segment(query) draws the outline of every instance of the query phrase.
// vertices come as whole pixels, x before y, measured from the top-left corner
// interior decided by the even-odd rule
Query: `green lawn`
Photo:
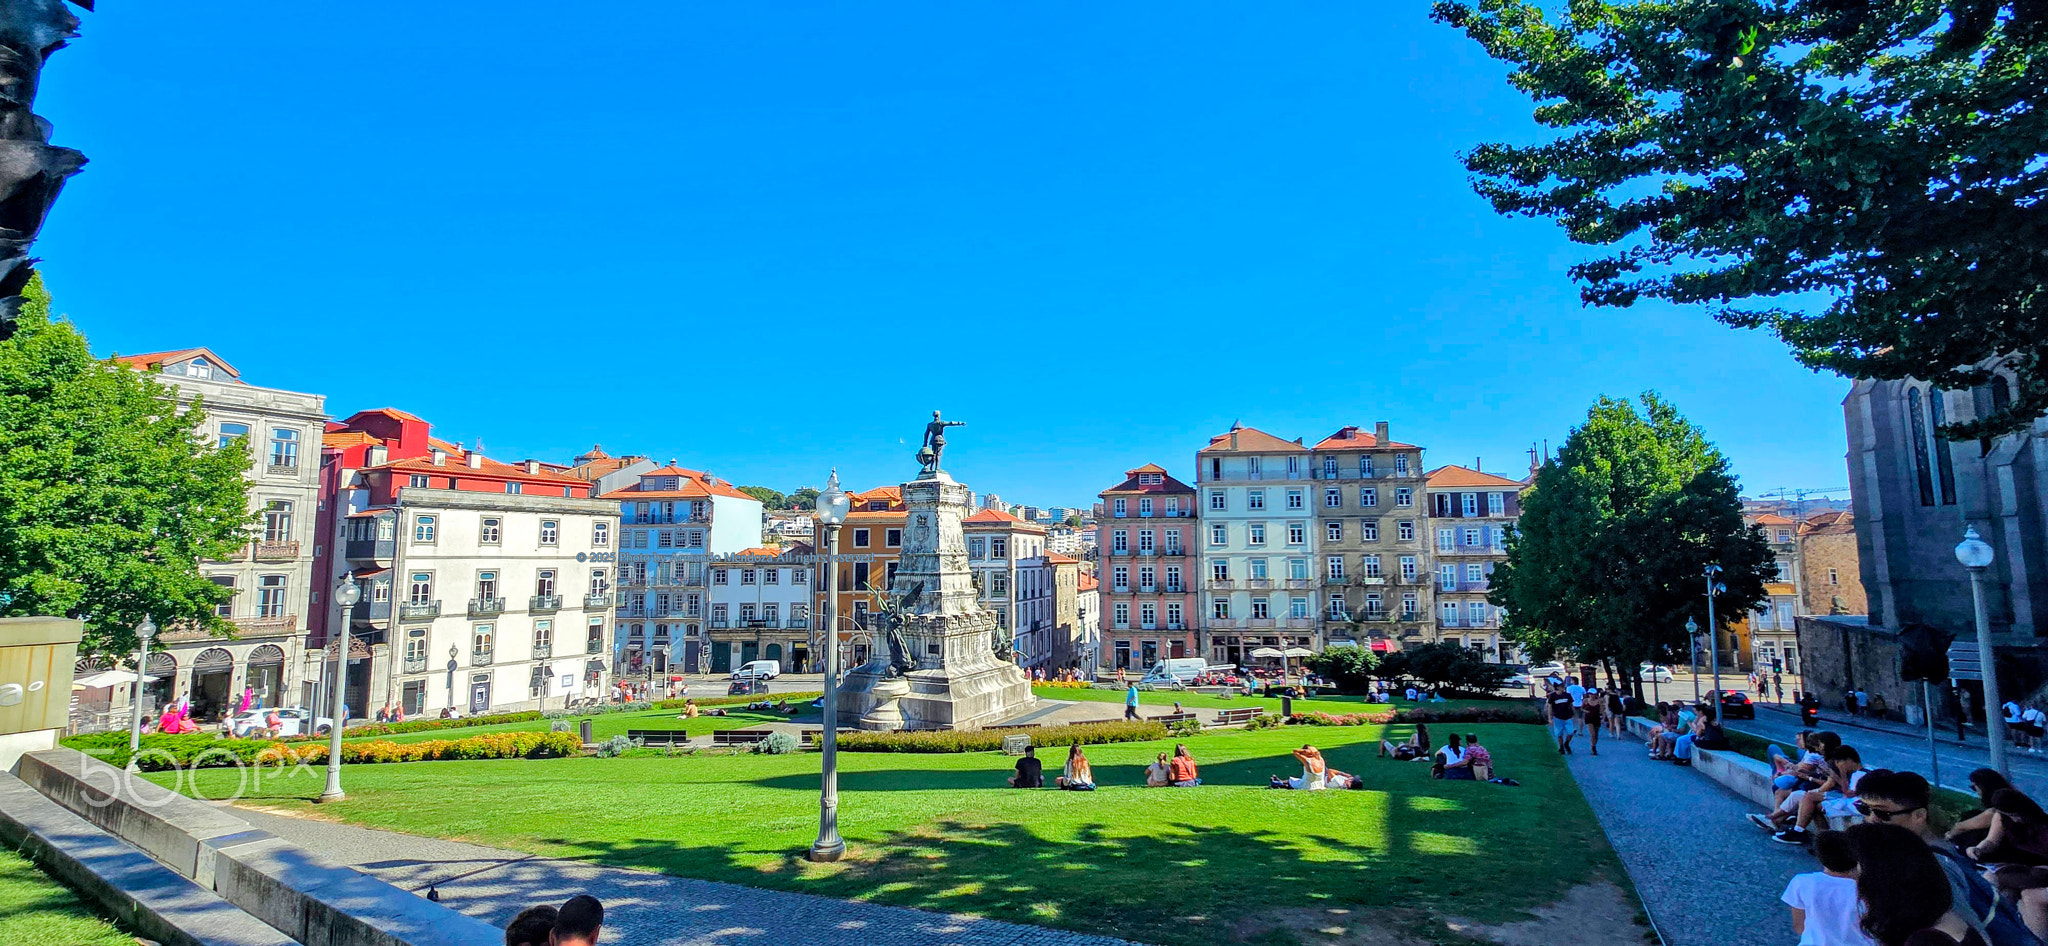
[[[0,851],[0,943],[45,946],[134,946],[135,940],[111,923],[84,909],[76,892],[45,874],[30,861],[12,851]]]
[[[1457,941],[1429,911],[1490,922],[1513,919],[1592,877],[1623,876],[1587,805],[1538,726],[1499,724],[1472,726],[1492,748],[1501,774],[1521,780],[1521,787],[1429,780],[1426,764],[1376,760],[1381,727],[1308,727],[1206,734],[1188,739],[1207,784],[1197,789],[1144,789],[1141,767],[1171,742],[1091,746],[1100,792],[1016,791],[1003,786],[1013,760],[996,753],[941,755],[841,753],[841,824],[851,855],[838,865],[813,865],[800,857],[816,834],[819,755],[719,755],[363,765],[347,770],[348,800],[319,808],[319,815],[380,827],[688,876],[1118,935],[1154,943],[1292,942],[1304,907],[1350,908],[1353,917],[1435,941]],[[1333,766],[1366,776],[1370,790],[1302,793],[1266,790],[1268,774],[1299,774],[1289,752],[1306,740],[1323,747]],[[309,811],[324,782],[319,771],[301,770],[255,782],[243,799],[251,804]],[[233,790],[238,772],[202,769],[189,789],[216,798]]]
[[[681,719],[679,710],[651,710],[642,712],[602,714],[591,717],[568,718],[573,733],[583,718],[593,721],[593,738],[602,741],[634,729],[686,730],[694,737],[715,731],[746,728],[768,722],[789,722],[792,718],[778,713],[749,711],[736,707],[719,707],[730,714],[723,717],[702,716],[688,721]],[[555,720],[539,719],[513,723],[423,731],[394,735],[348,737],[347,742],[387,741],[401,744],[425,741],[458,739],[490,733],[511,732],[547,732]],[[802,709],[809,710],[807,700]]]

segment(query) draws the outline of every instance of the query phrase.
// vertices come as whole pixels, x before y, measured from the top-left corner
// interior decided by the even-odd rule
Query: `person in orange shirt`
[[[1195,787],[1200,785],[1196,764],[1185,744],[1177,744],[1174,755],[1169,761],[1168,765],[1171,785],[1175,787]]]

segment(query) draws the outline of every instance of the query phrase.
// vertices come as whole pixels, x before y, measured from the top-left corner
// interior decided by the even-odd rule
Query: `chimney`
[[[370,446],[367,450],[365,462],[367,466],[378,466],[388,462],[388,448],[382,444]]]
[[[431,455],[435,466],[445,466],[448,456],[447,452],[438,447],[431,449]]]
[[[1483,472],[1482,463],[1482,459],[1476,456],[1475,459],[1474,468],[1475,472]]]
[[[1383,446],[1390,442],[1389,423],[1385,421],[1380,421],[1375,424],[1375,436],[1377,445]]]
[[[523,463],[525,471],[529,474],[537,474],[540,470],[540,461],[529,459]]]
[[[467,466],[472,469],[480,469],[482,465],[483,457],[481,453],[473,451],[466,454],[464,458]]]

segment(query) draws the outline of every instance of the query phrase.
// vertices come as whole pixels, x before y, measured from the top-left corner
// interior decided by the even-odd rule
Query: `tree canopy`
[[[773,510],[785,508],[788,503],[787,497],[780,492],[771,488],[760,486],[740,486],[738,490],[760,501],[765,509]]]
[[[1705,628],[1705,567],[1720,564],[1726,590],[1715,597],[1716,619],[1723,628],[1766,600],[1765,580],[1775,573],[1774,557],[1760,528],[1744,524],[1738,486],[1723,455],[1671,405],[1650,392],[1640,403],[1602,397],[1540,470],[1507,543],[1506,559],[1493,573],[1489,599],[1505,611],[1503,633],[1539,659],[1567,653],[1586,663],[1613,658],[1629,680],[1638,661],[1666,662],[1690,649],[1683,627],[1689,617]]]
[[[1772,328],[1803,364],[1857,378],[1918,378],[1950,390],[1994,384],[1990,367],[2008,370],[2018,383],[1983,399],[1989,412],[1943,430],[1956,440],[2010,432],[2048,411],[2048,159],[2048,2],[2028,0],[1573,0],[1554,18],[1535,0],[1448,0],[1434,4],[1434,18],[1459,28],[1512,69],[1508,82],[1537,101],[1534,118],[1558,133],[1535,144],[1484,143],[1465,156],[1477,190],[1502,213],[1554,219],[1574,241],[1613,249],[1572,269],[1588,305],[1629,306],[1644,297],[1710,305],[1727,325]]]
[[[0,343],[0,615],[70,615],[86,620],[82,653],[129,653],[136,647],[132,629],[147,614],[161,627],[200,627],[223,634],[232,626],[215,612],[233,593],[199,573],[200,559],[228,559],[251,540],[255,516],[248,506],[248,446],[240,439],[216,450],[202,432],[203,406],[180,409],[173,391],[147,374],[91,357],[85,338],[69,323],[52,319],[39,275],[29,284],[15,337]]]

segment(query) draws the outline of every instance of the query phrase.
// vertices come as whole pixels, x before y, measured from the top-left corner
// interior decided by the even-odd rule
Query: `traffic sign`
[[[1949,676],[1951,680],[1982,680],[1981,663],[1975,639],[1952,642],[1947,651],[1949,666]]]

